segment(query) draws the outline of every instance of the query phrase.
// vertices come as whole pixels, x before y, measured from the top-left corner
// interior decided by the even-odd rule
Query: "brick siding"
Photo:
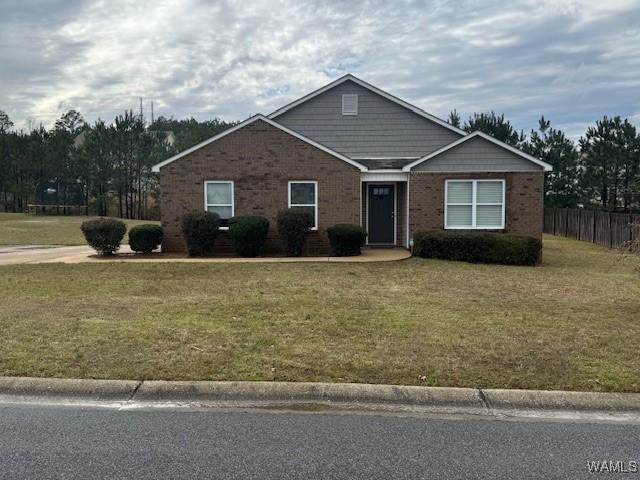
[[[307,243],[307,254],[328,253],[329,247],[326,228],[338,223],[360,224],[360,171],[347,163],[262,121],[258,120],[161,168],[160,177],[162,226],[164,230],[162,249],[166,252],[182,252],[186,250],[179,224],[183,215],[191,211],[204,209],[204,182],[212,180],[234,180],[235,215],[262,215],[270,220],[270,231],[266,248],[266,252],[275,253],[281,250],[277,234],[276,218],[278,211],[288,208],[288,182],[292,180],[314,180],[318,182],[318,231],[310,233]],[[230,251],[230,242],[227,233],[221,231],[217,250],[225,253]]]
[[[409,185],[410,219],[410,234],[420,230],[438,230],[444,228],[444,199],[445,181],[451,179],[505,179],[506,193],[505,232],[532,236],[541,239],[543,227],[543,194],[544,172],[540,172],[476,173],[445,173],[411,172]]]

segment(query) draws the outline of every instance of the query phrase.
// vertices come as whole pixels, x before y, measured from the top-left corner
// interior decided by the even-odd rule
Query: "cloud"
[[[0,109],[7,111],[18,127],[24,127],[27,119],[50,126],[68,107],[81,111],[87,120],[111,119],[125,109],[138,107],[138,96],[154,102],[156,114],[203,119],[216,116],[237,121],[257,112],[267,113],[348,72],[444,118],[454,107],[465,117],[476,111],[496,110],[504,113],[519,129],[531,130],[542,113],[574,138],[603,114],[640,117],[640,3],[620,1],[537,1],[429,2],[406,0],[390,3],[381,0],[312,2],[296,0],[257,0],[252,2],[192,0],[87,1],[51,0],[42,2],[13,2],[4,8],[0,21]]]

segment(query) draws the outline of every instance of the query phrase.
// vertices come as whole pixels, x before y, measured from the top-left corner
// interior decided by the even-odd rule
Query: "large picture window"
[[[318,186],[316,181],[290,181],[288,185],[288,202],[289,208],[301,209],[307,211],[313,216],[314,222],[313,230],[317,230],[318,226]]]
[[[234,185],[232,181],[207,181],[205,184],[205,209],[210,212],[215,212],[220,216],[221,220],[220,224],[222,229],[228,229],[228,221],[234,214]]]
[[[505,221],[505,180],[447,180],[445,186],[445,229],[504,229]]]

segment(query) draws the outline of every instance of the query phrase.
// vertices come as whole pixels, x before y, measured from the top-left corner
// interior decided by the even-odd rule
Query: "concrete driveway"
[[[87,246],[67,246],[33,245],[22,245],[18,246],[0,246],[0,265],[25,264],[59,262],[68,263],[70,259],[88,259],[89,256],[95,254],[94,250]]]
[[[402,260],[411,256],[409,251],[400,248],[382,249],[363,249],[362,255],[351,257],[266,257],[248,258],[232,257],[218,258],[214,257],[202,258],[190,258],[182,255],[155,253],[147,255],[134,254],[127,244],[122,246],[118,255],[111,257],[98,257],[93,249],[85,245],[77,246],[21,245],[23,246],[0,246],[0,265],[55,263],[64,263],[71,264],[97,262],[194,262],[217,263],[267,263],[300,262],[378,262]]]

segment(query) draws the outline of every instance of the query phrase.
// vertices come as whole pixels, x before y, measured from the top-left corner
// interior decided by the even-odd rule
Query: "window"
[[[358,94],[342,94],[342,115],[358,115]]]
[[[296,208],[308,211],[314,217],[314,223],[313,230],[317,230],[318,226],[318,190],[316,181],[290,181],[288,185],[289,208]]]
[[[222,229],[228,229],[228,221],[234,214],[234,183],[231,181],[207,181],[205,184],[205,209],[210,212],[215,212],[220,216],[221,220],[220,224]]]
[[[504,180],[447,180],[445,186],[445,229],[503,229],[505,222],[505,207],[504,196],[505,184]]]

